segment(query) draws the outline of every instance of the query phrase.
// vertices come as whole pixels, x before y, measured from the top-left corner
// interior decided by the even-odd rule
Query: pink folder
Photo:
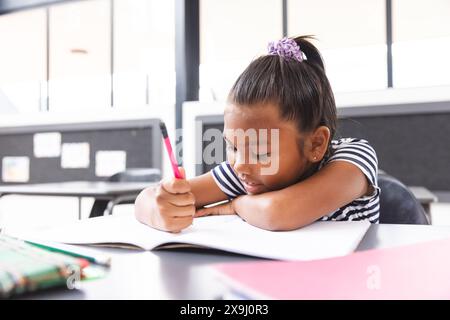
[[[214,267],[234,297],[239,296],[254,299],[406,299],[450,299],[450,239],[445,239],[406,246],[357,252],[347,256],[320,260],[287,262],[278,261],[219,264]]]

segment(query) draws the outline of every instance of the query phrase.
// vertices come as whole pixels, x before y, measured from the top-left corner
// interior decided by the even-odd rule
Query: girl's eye
[[[267,154],[258,154],[257,157],[258,161],[259,161],[263,162],[268,161],[269,157],[270,157],[270,153],[265,153]]]
[[[237,150],[237,148],[235,146],[227,144],[226,147],[227,151],[232,152],[236,152]]]

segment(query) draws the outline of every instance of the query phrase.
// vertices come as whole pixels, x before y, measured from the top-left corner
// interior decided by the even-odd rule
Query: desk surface
[[[24,296],[23,298],[42,299],[214,299],[220,297],[223,287],[216,281],[208,266],[217,263],[256,260],[259,259],[229,254],[224,254],[214,251],[185,250],[184,249],[148,252],[123,249],[101,248],[95,248],[95,250],[110,254],[112,258],[112,267],[106,278],[89,282],[82,283],[80,290],[56,289],[46,292]],[[389,225],[372,225],[357,249],[359,251],[377,248],[383,248],[445,238],[450,237],[450,226],[400,225]]]
[[[143,189],[151,185],[153,183],[145,182],[99,182],[77,181],[73,181],[69,182],[34,184],[12,185],[6,185],[0,186],[0,195],[14,194],[29,195],[63,196],[92,197],[113,197],[122,195],[135,194],[139,193]]]

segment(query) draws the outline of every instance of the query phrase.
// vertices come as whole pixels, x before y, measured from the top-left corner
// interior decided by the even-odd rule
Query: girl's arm
[[[252,225],[269,230],[293,230],[309,224],[364,195],[370,195],[374,190],[360,169],[351,163],[340,161],[330,163],[315,174],[303,181],[280,190],[252,196],[242,196],[232,201],[232,207],[238,215]]]
[[[195,199],[195,204],[196,208],[201,208],[206,205],[211,204],[229,199],[224,192],[219,188],[213,177],[211,171],[202,175],[193,178],[188,180],[191,187],[191,191],[194,195]]]
[[[140,192],[135,202],[135,215],[138,221],[160,230],[172,232],[178,232],[191,225],[197,208],[201,208],[206,204],[226,200],[226,196],[215,183],[211,173],[208,173],[190,180],[173,178],[164,180],[156,186],[149,187]],[[184,176],[184,170],[181,168],[182,175]]]

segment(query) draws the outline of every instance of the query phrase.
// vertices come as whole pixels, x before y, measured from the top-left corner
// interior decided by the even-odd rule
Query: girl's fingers
[[[194,215],[194,217],[200,217],[207,216],[211,214],[207,209],[198,209]]]
[[[176,233],[177,233],[184,229],[188,227],[192,224],[193,220],[192,214],[191,216],[181,217],[175,217],[171,222],[171,232]]]
[[[194,217],[199,217],[211,215],[231,215],[236,214],[230,202],[227,203],[223,204],[212,207],[207,208],[203,208],[196,211]]]
[[[185,169],[182,167],[178,167],[178,169],[180,172],[182,176],[182,179],[186,179]]]
[[[170,194],[168,193],[162,196],[163,199],[173,205],[178,206],[185,206],[194,205],[195,203],[195,198],[193,193],[191,192],[187,192],[189,193],[179,194]]]

